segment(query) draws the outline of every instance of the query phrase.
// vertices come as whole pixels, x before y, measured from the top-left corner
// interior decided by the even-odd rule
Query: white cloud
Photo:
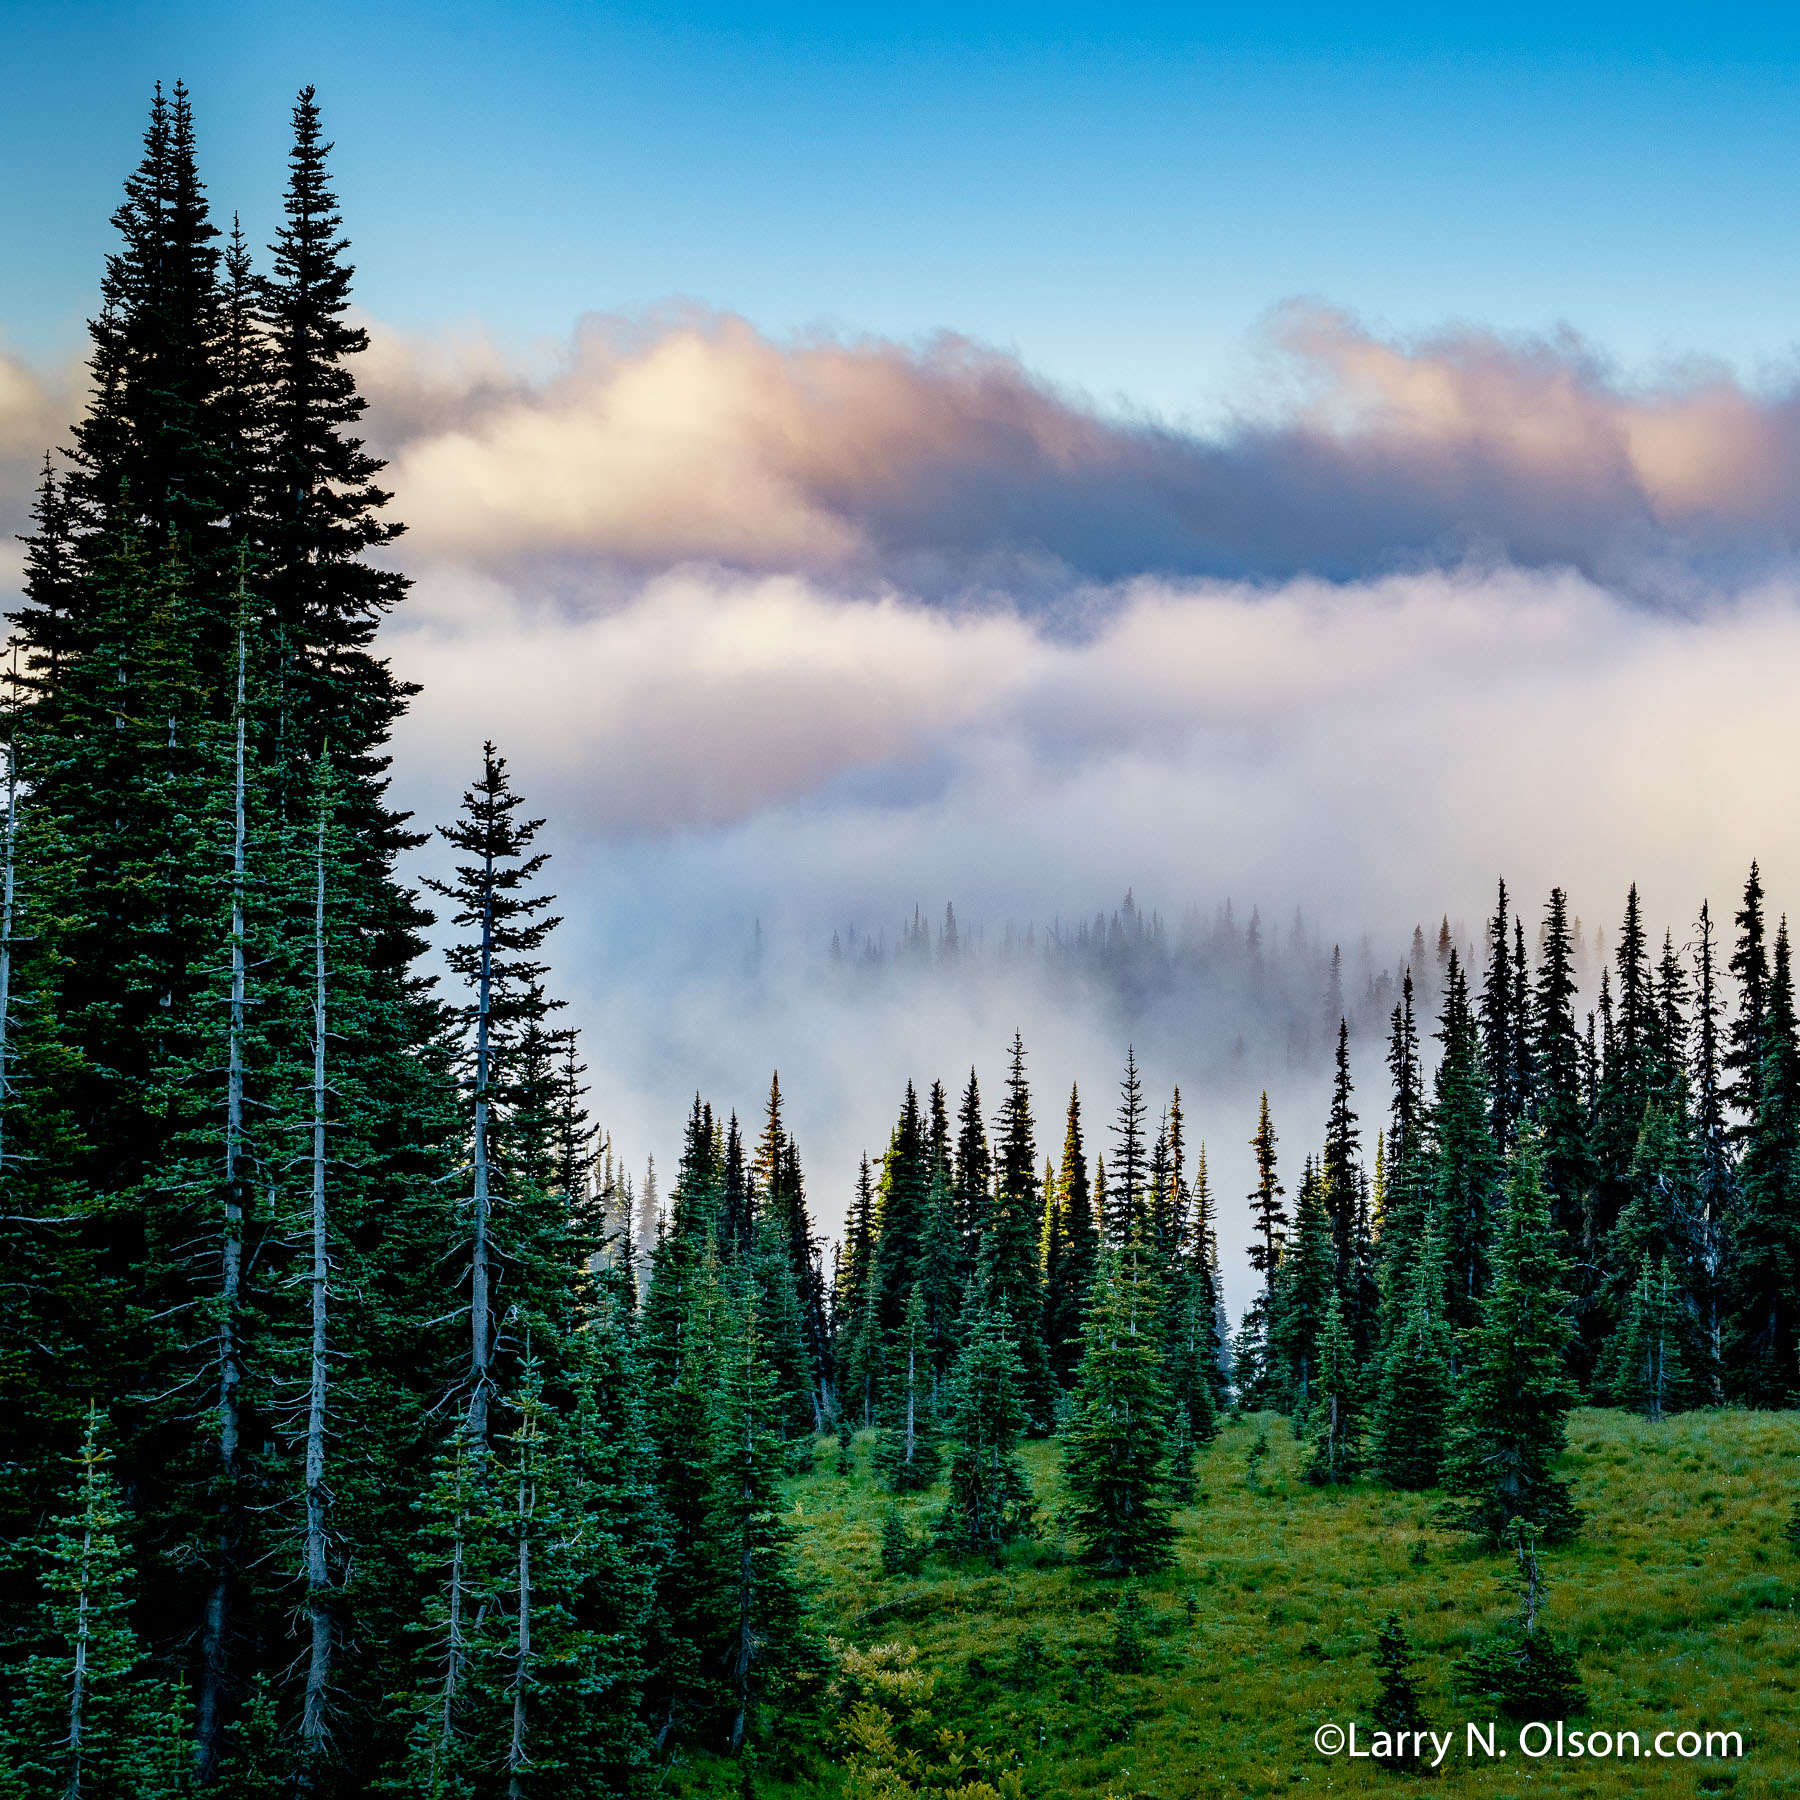
[[[393,478],[418,556],[513,570],[584,561],[642,572],[693,559],[948,594],[996,587],[1021,595],[1148,572],[1354,575],[1455,558],[1471,548],[1527,564],[1565,563],[1654,592],[1697,593],[1694,569],[1766,567],[1792,552],[1800,509],[1800,405],[1790,388],[1762,395],[1713,368],[1693,364],[1650,382],[1622,383],[1579,338],[1513,341],[1465,330],[1405,344],[1379,339],[1338,311],[1297,303],[1270,315],[1266,380],[1275,404],[1211,439],[1151,421],[1108,417],[1045,384],[1010,358],[947,336],[921,349],[875,341],[774,343],[737,318],[691,313],[634,322],[590,318],[544,369],[515,369],[481,340],[414,342],[380,331],[370,373],[375,427],[394,454]]]
[[[498,737],[534,807],[549,812],[566,915],[556,952],[622,1145],[666,1158],[693,1087],[747,1114],[777,1064],[796,1108],[822,1214],[836,1223],[860,1152],[881,1138],[905,1079],[955,1078],[974,1059],[990,1081],[1015,1023],[1038,1052],[1040,1129],[1077,1077],[1104,1110],[1130,1025],[1084,1002],[1067,1008],[1014,974],[948,990],[880,989],[847,1000],[822,980],[833,927],[894,928],[918,902],[935,918],[950,899],[970,929],[1090,916],[1129,886],[1168,917],[1227,897],[1285,919],[1296,903],[1347,947],[1369,930],[1378,962],[1397,959],[1415,920],[1479,919],[1502,873],[1534,918],[1551,883],[1566,885],[1589,925],[1616,922],[1629,880],[1681,940],[1703,896],[1722,914],[1755,854],[1779,902],[1800,878],[1792,820],[1800,719],[1788,695],[1800,654],[1800,591],[1775,585],[1693,617],[1647,611],[1578,576],[1502,569],[1263,587],[1141,581],[1100,597],[1087,636],[1056,635],[1014,611],[961,615],[900,597],[845,598],[814,582],[688,572],[659,577],[614,612],[584,617],[490,599],[390,633],[387,647],[426,690],[400,736],[402,792],[427,818],[444,818],[486,732]],[[1181,1082],[1226,1192],[1238,1193],[1257,1083],[1270,1081],[1296,1157],[1319,1128],[1316,1070],[1290,1068],[1263,1022],[1232,1015],[1186,1019],[1152,1044],[1157,1083]],[[1251,1065],[1235,1084],[1205,1072],[1239,1032],[1252,1040]],[[1370,1137],[1382,1107],[1376,1051],[1357,1049]],[[759,917],[773,960],[754,977],[744,962]]]

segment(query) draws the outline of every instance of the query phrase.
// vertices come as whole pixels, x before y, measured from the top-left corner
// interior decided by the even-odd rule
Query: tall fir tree
[[[1035,1136],[1022,1039],[1016,1032],[1011,1049],[1006,1095],[997,1124],[993,1203],[979,1253],[977,1282],[987,1307],[1004,1312],[1011,1323],[1023,1371],[1021,1391],[1032,1433],[1046,1436],[1054,1425],[1056,1388],[1042,1334],[1042,1295],[1036,1251],[1040,1204]]]
[[[491,1404],[498,1390],[502,1324],[510,1308],[540,1298],[525,1285],[529,1275],[541,1273],[534,1247],[515,1238],[509,1253],[496,1228],[496,1207],[509,1201],[524,1209],[530,1198],[508,1181],[509,1166],[528,1145],[507,1142],[522,1097],[517,1083],[507,1081],[509,1057],[533,1024],[541,1023],[541,980],[546,967],[534,959],[559,920],[547,912],[555,897],[533,889],[549,857],[531,846],[544,820],[517,817],[524,800],[512,787],[505,762],[491,741],[484,744],[481,775],[464,794],[461,816],[440,835],[462,857],[451,880],[429,884],[451,904],[453,926],[469,935],[451,947],[446,960],[474,994],[464,1012],[463,1085],[469,1144],[467,1357],[461,1381],[471,1432],[477,1440],[488,1433]]]
[[[1064,1444],[1064,1484],[1071,1498],[1070,1525],[1085,1560],[1112,1574],[1138,1574],[1161,1568],[1171,1560],[1174,1532],[1169,1513],[1169,1390],[1164,1376],[1163,1297],[1150,1246],[1139,1240],[1105,1257],[1086,1327],[1073,1416]]]
[[[1363,1387],[1352,1336],[1338,1292],[1329,1295],[1316,1339],[1313,1361],[1316,1371],[1308,1421],[1310,1452],[1307,1465],[1308,1479],[1320,1484],[1337,1485],[1350,1481],[1361,1470],[1364,1444]]]
[[[1147,1163],[1144,1135],[1146,1106],[1134,1049],[1128,1046],[1126,1070],[1120,1084],[1120,1097],[1114,1133],[1117,1150],[1114,1160],[1105,1229],[1105,1242],[1121,1249],[1147,1221]]]
[[[775,1396],[761,1348],[756,1304],[752,1301],[733,1314],[719,1360],[719,1382],[712,1423],[711,1491],[707,1519],[708,1545],[720,1640],[715,1647],[722,1668],[725,1741],[734,1753],[815,1691],[825,1670],[822,1652],[807,1627],[793,1554],[794,1529],[787,1523],[779,1485],[783,1466],[780,1442],[774,1427]]]
[[[131,1621],[133,1581],[124,1501],[105,1445],[98,1410],[90,1406],[82,1447],[71,1461],[73,1478],[53,1517],[31,1545],[44,1592],[28,1655],[10,1671],[10,1706],[0,1725],[8,1791],[24,1796],[92,1797],[96,1800],[162,1800],[187,1790],[184,1745],[166,1743],[166,1700]]]
[[[1379,1367],[1371,1422],[1372,1453],[1376,1469],[1387,1484],[1404,1489],[1430,1488],[1437,1485],[1453,1391],[1451,1338],[1444,1304],[1446,1277],[1436,1232],[1429,1220],[1408,1276],[1403,1302]]]
[[[1787,1406],[1800,1388],[1800,1221],[1800,1030],[1796,1021],[1791,953],[1785,916],[1779,926],[1765,992],[1762,1058],[1756,1081],[1756,1108],[1745,1141],[1739,1172],[1742,1194],[1733,1234],[1732,1312],[1727,1351],[1733,1387],[1740,1398],[1760,1406]]]
[[[992,1168],[976,1071],[971,1067],[958,1111],[955,1162],[955,1209],[961,1249],[960,1273],[963,1284],[974,1277],[979,1254],[981,1238],[986,1225],[992,1182]]]
[[[1331,1226],[1321,1178],[1312,1158],[1307,1159],[1299,1192],[1291,1238],[1269,1285],[1266,1334],[1270,1392],[1274,1402],[1293,1415],[1297,1432],[1303,1427],[1317,1375],[1316,1348],[1328,1305],[1337,1288]]]
[[[1054,1273],[1046,1256],[1044,1334],[1047,1355],[1060,1386],[1071,1388],[1079,1362],[1083,1328],[1097,1273],[1100,1241],[1083,1139],[1078,1087],[1072,1085],[1065,1121],[1064,1141],[1054,1198],[1061,1251]]]
[[[1342,1288],[1349,1282],[1353,1265],[1357,1206],[1360,1181],[1360,1150],[1357,1115],[1351,1105],[1353,1090],[1349,1064],[1347,1022],[1341,1017],[1337,1024],[1334,1079],[1320,1174],[1324,1202],[1331,1226],[1338,1285]]]
[[[930,1487],[936,1481],[938,1461],[931,1387],[930,1341],[923,1285],[915,1282],[901,1331],[890,1342],[883,1414],[886,1421],[874,1462],[889,1490],[898,1493],[914,1492]]]
[[[1008,1545],[1036,1532],[1036,1504],[1017,1448],[1029,1421],[1022,1393],[1025,1373],[1009,1316],[977,1294],[967,1314],[961,1347],[949,1386],[944,1434],[949,1494],[936,1530],[939,1542],[954,1553],[981,1554],[998,1563]]]
[[[1489,1085],[1488,1123],[1498,1152],[1504,1157],[1524,1098],[1517,1092],[1515,1079],[1518,1063],[1516,1041],[1522,1025],[1514,1006],[1514,981],[1508,896],[1504,878],[1498,881],[1496,908],[1487,928],[1486,943],[1487,960],[1478,1012],[1482,1052]]]
[[[1427,1113],[1415,1015],[1412,971],[1409,967],[1402,976],[1402,993],[1391,1014],[1387,1064],[1392,1085],[1392,1101],[1387,1129],[1381,1141],[1383,1155],[1379,1252],[1385,1321],[1391,1326],[1421,1242],[1430,1201],[1430,1163],[1427,1153]]]
[[[1444,1047],[1437,1074],[1431,1128],[1435,1181],[1434,1207],[1440,1224],[1451,1281],[1450,1308],[1453,1327],[1461,1329],[1474,1322],[1487,1282],[1490,1223],[1497,1195],[1498,1164],[1487,1116],[1486,1084],[1477,1030],[1456,951],[1452,948],[1447,961],[1444,1005],[1437,1036]]]
[[[1699,1247],[1701,1283],[1700,1302],[1710,1379],[1707,1396],[1715,1401],[1723,1396],[1723,1289],[1727,1235],[1735,1192],[1735,1169],[1726,1114],[1719,1025],[1721,1014],[1714,946],[1714,928],[1708,904],[1703,901],[1696,926],[1690,1079],[1700,1204]]]
[[[1239,1405],[1261,1405],[1276,1402],[1280,1385],[1271,1358],[1271,1336],[1278,1271],[1287,1241],[1288,1216],[1282,1202],[1285,1190],[1278,1180],[1277,1141],[1266,1090],[1261,1094],[1257,1129],[1250,1143],[1257,1166],[1257,1185],[1248,1198],[1253,1213],[1249,1256],[1253,1270],[1262,1277],[1262,1286],[1245,1311],[1232,1351]]]
[[[1547,904],[1532,1015],[1532,1084],[1526,1109],[1542,1143],[1544,1178],[1551,1195],[1554,1218],[1566,1245],[1573,1248],[1579,1240],[1592,1176],[1582,1078],[1582,1047],[1573,1008],[1577,988],[1570,917],[1563,889],[1553,887]]]
[[[1565,1281],[1567,1265],[1555,1247],[1536,1143],[1523,1137],[1510,1160],[1506,1203],[1497,1225],[1490,1256],[1491,1279],[1469,1334],[1441,1480],[1451,1499],[1446,1516],[1457,1525],[1498,1543],[1516,1517],[1534,1524],[1548,1540],[1570,1534],[1581,1516],[1553,1469],[1565,1443],[1566,1419],[1575,1397],[1564,1368],[1571,1329]]]
[[[1742,903],[1735,916],[1737,935],[1728,970],[1738,985],[1738,1005],[1728,1029],[1724,1061],[1727,1100],[1737,1116],[1734,1127],[1738,1139],[1746,1139],[1754,1128],[1759,1110],[1765,1045],[1770,973],[1764,913],[1764,896],[1758,864],[1753,861],[1743,891]]]

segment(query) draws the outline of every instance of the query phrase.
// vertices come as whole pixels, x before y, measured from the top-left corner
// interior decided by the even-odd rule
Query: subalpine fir
[[[1276,1269],[1269,1285],[1266,1332],[1270,1399],[1293,1416],[1297,1433],[1303,1428],[1317,1372],[1316,1350],[1328,1303],[1336,1288],[1331,1228],[1317,1168],[1309,1157],[1300,1188],[1291,1240]]]
[[[886,1422],[875,1451],[874,1466],[892,1493],[918,1492],[934,1484],[938,1470],[937,1432],[931,1381],[930,1341],[923,1283],[915,1283],[901,1331],[890,1341],[883,1415]]]
[[[1000,1562],[1007,1545],[1036,1533],[1036,1506],[1018,1448],[1029,1421],[1023,1395],[1025,1369],[1008,1314],[977,1288],[966,1311],[962,1343],[947,1393],[944,1445],[948,1498],[938,1521],[937,1541],[952,1553],[975,1553]]]
[[[1034,1128],[1024,1068],[1025,1053],[1021,1038],[1015,1032],[1004,1101],[997,1130],[993,1201],[978,1256],[977,1277],[986,1305],[1004,1313],[1011,1324],[1023,1370],[1022,1393],[1032,1433],[1046,1436],[1054,1425],[1055,1387],[1042,1335],[1042,1296],[1037,1254],[1037,1236],[1040,1207]]]
[[[1314,1357],[1316,1372],[1307,1418],[1310,1453],[1307,1464],[1307,1478],[1319,1484],[1336,1485],[1352,1480],[1362,1467],[1364,1447],[1364,1386],[1357,1363],[1354,1342],[1339,1295],[1334,1291],[1328,1298],[1316,1342]]]
[[[1044,1325],[1045,1350],[1060,1386],[1071,1387],[1079,1364],[1082,1335],[1097,1268],[1099,1241],[1082,1132],[1079,1091],[1072,1085],[1065,1121],[1064,1146],[1053,1193],[1046,1197]],[[1053,1259],[1049,1252],[1054,1227],[1058,1252]]]
[[[1437,1484],[1454,1388],[1451,1366],[1453,1348],[1445,1308],[1446,1276],[1435,1227],[1428,1219],[1400,1298],[1390,1339],[1379,1361],[1370,1423],[1373,1461],[1383,1481],[1404,1489],[1430,1488]]]
[[[794,1536],[778,1486],[787,1466],[777,1428],[780,1409],[763,1351],[756,1302],[731,1308],[719,1346],[716,1395],[710,1425],[710,1492],[706,1520],[707,1561],[713,1610],[713,1640],[703,1646],[703,1665],[719,1670],[719,1725],[722,1746],[739,1753],[817,1691],[826,1668],[823,1653],[807,1626],[793,1553]]]
[[[1071,1497],[1070,1525],[1085,1560],[1111,1573],[1139,1573],[1165,1566],[1171,1557],[1174,1532],[1169,1513],[1169,1391],[1164,1372],[1164,1300],[1151,1248],[1140,1239],[1104,1257],[1084,1335],[1083,1355],[1074,1396],[1074,1413],[1064,1441],[1064,1483]]]
[[[1498,1191],[1499,1164],[1488,1119],[1488,1100],[1477,1026],[1457,952],[1448,952],[1444,1005],[1437,1034],[1444,1049],[1437,1073],[1431,1119],[1434,1201],[1450,1278],[1450,1306],[1453,1327],[1465,1328],[1475,1320],[1488,1280],[1488,1238]]]
[[[1742,1193],[1732,1233],[1734,1255],[1726,1349],[1732,1390],[1749,1404],[1786,1407],[1800,1386],[1800,1314],[1794,1291],[1794,1272],[1800,1265],[1800,1027],[1796,1026],[1794,988],[1786,918],[1778,928],[1762,1018],[1762,1052],[1755,1083],[1755,1109],[1746,1134],[1738,1174]]]
[[[1463,1364],[1441,1481],[1451,1497],[1446,1516],[1454,1523],[1498,1543],[1516,1517],[1528,1521],[1549,1538],[1571,1534],[1581,1519],[1564,1482],[1551,1472],[1564,1446],[1566,1418],[1576,1396],[1564,1369],[1571,1329],[1565,1260],[1557,1253],[1535,1140],[1521,1136],[1511,1160],[1505,1201],[1489,1256],[1490,1281],[1464,1345]]]

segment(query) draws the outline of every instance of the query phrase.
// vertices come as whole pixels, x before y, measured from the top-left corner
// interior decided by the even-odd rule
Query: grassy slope
[[[1695,1413],[1654,1425],[1594,1409],[1573,1415],[1566,1471],[1589,1520],[1579,1540],[1546,1553],[1551,1626],[1575,1640],[1592,1704],[1584,1724],[1654,1731],[1670,1726],[1742,1730],[1748,1755],[1739,1763],[1524,1761],[1506,1725],[1507,1762],[1466,1761],[1461,1722],[1487,1710],[1452,1693],[1451,1663],[1510,1612],[1509,1563],[1431,1525],[1437,1495],[1404,1495],[1367,1484],[1329,1495],[1300,1478],[1301,1449],[1278,1417],[1232,1424],[1198,1461],[1199,1501],[1182,1514],[1177,1566],[1141,1585],[1154,1620],[1146,1671],[1119,1674],[1110,1655],[1118,1584],[1093,1578],[1064,1560],[1054,1527],[1002,1569],[930,1565],[918,1580],[881,1579],[878,1529],[890,1500],[867,1475],[865,1438],[853,1478],[835,1475],[835,1447],[822,1445],[817,1472],[790,1485],[803,1558],[816,1577],[820,1628],[852,1644],[910,1641],[940,1678],[935,1720],[1020,1753],[1028,1800],[1187,1796],[1403,1786],[1407,1778],[1313,1752],[1316,1724],[1369,1719],[1376,1685],[1367,1650],[1380,1614],[1397,1610],[1421,1655],[1418,1672],[1433,1724],[1457,1728],[1438,1792],[1800,1795],[1800,1565],[1781,1536],[1794,1492],[1800,1421],[1794,1414]],[[1061,1501],[1056,1447],[1036,1444],[1026,1455],[1047,1518]],[[702,1764],[674,1771],[665,1792],[736,1788],[724,1768]],[[1261,1429],[1270,1448],[1256,1487],[1249,1484],[1246,1451]],[[905,1503],[916,1526],[938,1510],[941,1494]],[[819,1781],[788,1792],[831,1794],[837,1785],[823,1769]],[[1032,1670],[1031,1633],[1044,1647]]]

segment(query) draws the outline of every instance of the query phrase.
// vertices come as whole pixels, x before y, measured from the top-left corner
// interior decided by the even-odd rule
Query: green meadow
[[[1198,1459],[1196,1502],[1182,1513],[1175,1566],[1138,1584],[1144,1611],[1141,1653],[1120,1658],[1116,1612],[1125,1586],[1075,1565],[1055,1523],[1061,1496],[1055,1445],[1027,1446],[1044,1532],[999,1566],[928,1561],[917,1577],[883,1578],[879,1542],[892,1499],[869,1474],[870,1433],[858,1440],[855,1473],[839,1474],[836,1444],[821,1442],[814,1470],[788,1488],[800,1559],[814,1579],[813,1613],[842,1670],[813,1742],[789,1742],[782,1763],[756,1772],[757,1790],[811,1795],[843,1791],[851,1748],[844,1727],[858,1698],[884,1700],[855,1674],[860,1666],[900,1668],[907,1678],[885,1698],[890,1716],[913,1714],[915,1742],[942,1730],[964,1734],[968,1763],[986,1753],[985,1781],[1030,1800],[1083,1800],[1348,1791],[1434,1781],[1442,1792],[1800,1795],[1800,1561],[1783,1534],[1800,1485],[1800,1414],[1699,1411],[1652,1424],[1620,1411],[1580,1410],[1571,1417],[1564,1471],[1588,1517],[1579,1539],[1545,1552],[1549,1625],[1576,1647],[1590,1705],[1568,1731],[1638,1731],[1644,1756],[1527,1758],[1515,1722],[1497,1721],[1495,1758],[1467,1754],[1466,1721],[1486,1727],[1491,1709],[1456,1686],[1455,1661],[1516,1611],[1512,1561],[1435,1525],[1436,1494],[1401,1494],[1367,1482],[1333,1492],[1309,1486],[1287,1420],[1271,1414],[1230,1423]],[[1419,1655],[1415,1670],[1431,1725],[1454,1740],[1439,1769],[1421,1777],[1314,1750],[1315,1729],[1356,1720],[1366,1743],[1375,1696],[1372,1637],[1386,1611],[1398,1613]],[[1658,1731],[1741,1731],[1742,1759],[1657,1759],[1653,1739]],[[744,1787],[743,1770],[703,1760],[672,1765],[662,1783],[669,1794]],[[853,1792],[898,1795],[947,1785],[943,1772],[871,1770],[867,1756]],[[927,1531],[941,1493],[900,1502],[915,1531]]]

